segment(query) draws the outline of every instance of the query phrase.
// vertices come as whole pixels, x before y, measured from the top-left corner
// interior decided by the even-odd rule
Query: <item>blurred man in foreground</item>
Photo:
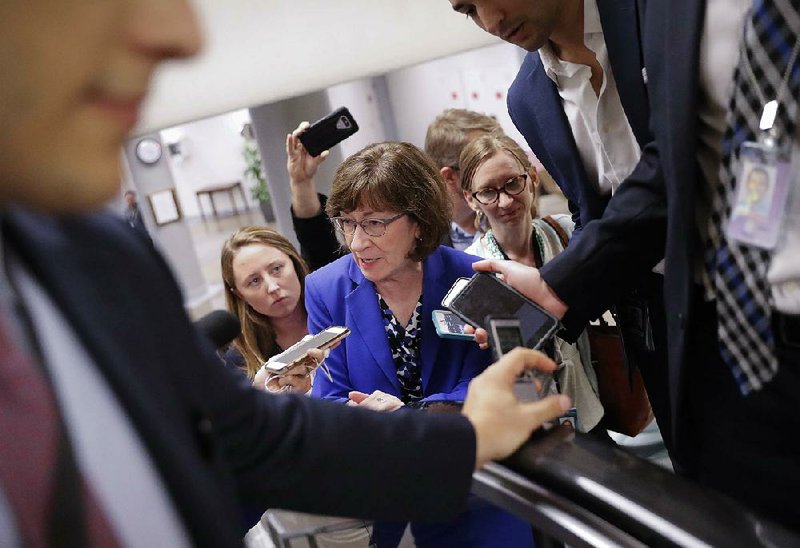
[[[537,353],[517,350],[474,382],[462,416],[381,415],[291,396],[275,398],[252,389],[221,367],[207,341],[201,341],[184,313],[180,293],[162,258],[121,220],[91,212],[117,193],[119,147],[136,120],[153,69],[163,60],[190,56],[199,49],[200,39],[193,14],[183,0],[9,0],[0,4],[0,189],[4,271],[0,276],[0,495],[0,546],[70,545],[225,546],[239,543],[237,503],[379,518],[438,519],[455,514],[463,504],[474,467],[511,453],[544,421],[561,414],[570,403],[562,396],[521,406],[510,392],[514,376],[527,366],[551,370],[554,365]],[[384,490],[371,489],[379,480]]]

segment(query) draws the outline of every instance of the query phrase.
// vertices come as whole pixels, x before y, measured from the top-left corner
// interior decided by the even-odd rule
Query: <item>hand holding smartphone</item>
[[[340,326],[332,326],[309,338],[299,341],[283,352],[272,357],[263,366],[270,374],[280,374],[309,359],[307,355],[310,349],[317,349],[324,350],[329,348],[340,341],[347,336],[350,332],[349,328]]]
[[[309,154],[315,157],[319,155],[358,131],[359,127],[352,115],[346,107],[341,107],[323,118],[314,122],[304,132],[300,134],[299,139]]]
[[[443,306],[456,314],[466,322],[489,331],[489,319],[496,317],[514,318],[518,320],[523,346],[537,350],[558,330],[559,322],[554,316],[530,300],[494,275],[486,272],[479,272],[471,278],[458,278],[442,301]]]
[[[464,333],[464,329],[467,324],[452,312],[444,310],[434,310],[432,314],[435,328],[439,337],[448,339],[463,340],[471,341],[475,338],[473,334]]]

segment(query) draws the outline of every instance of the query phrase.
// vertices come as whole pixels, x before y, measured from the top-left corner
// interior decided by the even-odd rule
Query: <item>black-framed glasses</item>
[[[384,219],[368,218],[361,221],[356,221],[347,217],[340,216],[331,218],[331,221],[336,229],[349,237],[354,234],[357,226],[360,226],[364,233],[372,237],[381,237],[386,233],[388,225],[405,215],[405,213],[400,213],[392,217]]]
[[[500,187],[494,188],[484,188],[471,194],[477,201],[484,205],[488,205],[498,201],[501,192],[511,196],[519,195],[526,189],[528,176],[527,172],[508,179],[505,184]]]

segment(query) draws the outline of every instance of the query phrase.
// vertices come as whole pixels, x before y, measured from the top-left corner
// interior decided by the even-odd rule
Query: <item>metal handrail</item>
[[[653,546],[800,546],[800,536],[762,518],[726,496],[700,486],[592,436],[576,433],[568,427],[560,426],[536,433],[517,453],[502,463],[491,463],[476,472],[473,477],[473,493],[527,520],[539,531],[574,546],[623,546],[630,547]]]

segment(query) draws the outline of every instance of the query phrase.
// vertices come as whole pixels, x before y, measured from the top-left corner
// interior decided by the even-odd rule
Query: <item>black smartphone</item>
[[[442,302],[443,306],[456,314],[470,324],[481,327],[489,331],[489,318],[502,316],[518,318],[524,347],[539,349],[543,343],[555,334],[559,326],[558,320],[551,314],[527,298],[493,274],[480,271],[466,282],[462,279],[457,280]]]
[[[349,110],[345,107],[342,107],[310,125],[304,132],[300,134],[299,139],[309,154],[315,157],[319,155],[358,131],[359,127]]]

